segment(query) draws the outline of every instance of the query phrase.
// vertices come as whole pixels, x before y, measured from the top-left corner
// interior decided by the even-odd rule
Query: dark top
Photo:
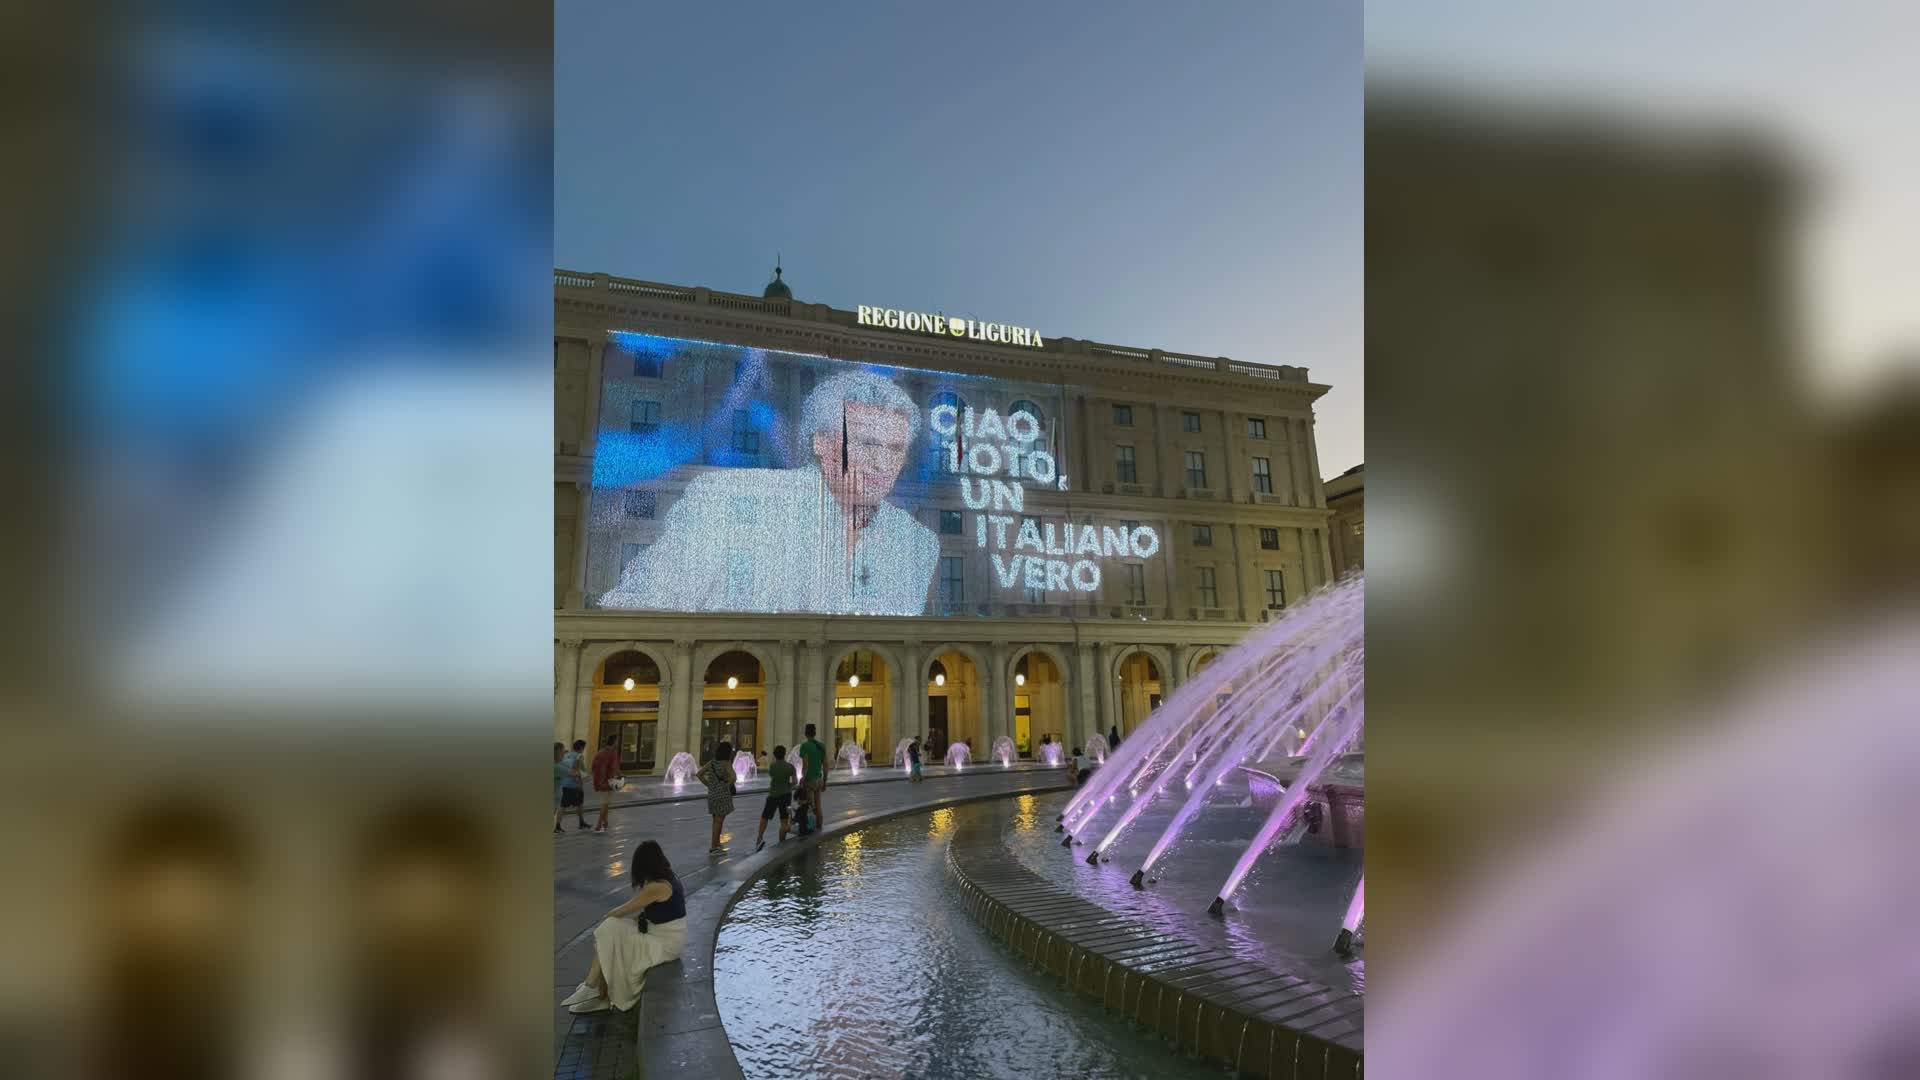
[[[910,744],[907,753],[912,764],[920,764],[920,754],[918,745]]]
[[[668,899],[652,903],[642,909],[641,914],[650,924],[661,923],[684,918],[686,914],[686,903],[683,887],[678,877],[674,876],[670,880],[672,892]]]

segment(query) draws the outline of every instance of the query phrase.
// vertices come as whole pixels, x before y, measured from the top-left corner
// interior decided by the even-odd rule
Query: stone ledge
[[[1247,1075],[1296,1080],[1345,1080],[1363,1075],[1363,998],[1252,964],[1230,954],[1118,916],[1052,884],[1008,858],[996,829],[969,825],[949,840],[947,866],[960,885],[962,904],[976,920],[1033,966],[1063,979],[1067,987],[1192,1052]]]

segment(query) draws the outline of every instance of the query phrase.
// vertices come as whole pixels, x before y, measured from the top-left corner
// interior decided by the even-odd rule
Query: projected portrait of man
[[[695,478],[668,512],[659,541],[630,563],[618,584],[599,598],[600,607],[691,611],[921,614],[939,558],[936,534],[888,500],[921,427],[919,408],[907,393],[883,376],[859,370],[824,378],[804,400],[797,435],[812,462],[793,469],[718,469]]]

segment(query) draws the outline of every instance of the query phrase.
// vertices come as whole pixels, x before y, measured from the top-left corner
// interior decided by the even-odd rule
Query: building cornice
[[[936,336],[855,325],[855,314],[824,305],[765,299],[567,271],[555,271],[555,336],[590,340],[609,331],[629,331],[826,355],[841,359],[1002,378],[1113,389],[1142,396],[1171,391],[1185,397],[1210,390],[1245,407],[1249,393],[1273,403],[1275,412],[1305,411],[1331,387],[1307,381],[1305,368],[1242,364],[1223,357],[1207,358],[1152,349],[1136,349],[1069,338],[1049,338],[1046,348],[952,342]]]

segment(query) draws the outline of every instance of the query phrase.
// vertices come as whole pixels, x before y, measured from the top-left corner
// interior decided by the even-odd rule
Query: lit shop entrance
[[[718,742],[727,741],[738,751],[759,752],[759,722],[765,697],[762,669],[757,657],[743,651],[731,651],[716,658],[709,664],[705,675],[701,708],[701,738],[698,755],[701,761],[710,760]]]
[[[608,658],[601,666],[594,691],[594,728],[589,734],[591,757],[610,735],[617,736],[616,744],[620,753],[620,768],[623,773],[647,773],[656,769],[659,728],[659,668],[654,660],[641,651],[625,651]]]

